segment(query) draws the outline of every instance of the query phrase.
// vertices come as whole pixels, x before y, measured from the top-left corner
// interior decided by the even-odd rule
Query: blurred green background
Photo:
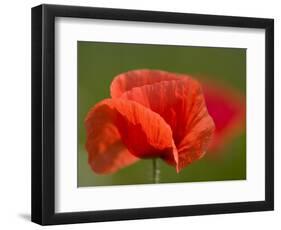
[[[78,186],[122,185],[135,184],[144,184],[153,183],[153,167],[152,160],[141,160],[135,164],[123,169],[116,173],[111,175],[99,175],[93,172],[87,162],[87,153],[85,149],[85,130],[83,121],[89,109],[102,99],[110,97],[109,87],[112,80],[117,74],[135,69],[157,69],[194,75],[203,80],[213,80],[235,89],[243,95],[246,95],[246,49],[228,48],[195,47],[163,45],[129,44],[78,41],[77,53],[78,57],[78,159]],[[156,160],[160,171],[159,176],[159,183],[188,182],[208,181],[231,180],[237,180],[246,179],[246,132],[244,131],[227,145],[222,151],[217,158],[204,157],[200,160],[190,165],[177,174],[175,168],[169,166],[160,159]]]

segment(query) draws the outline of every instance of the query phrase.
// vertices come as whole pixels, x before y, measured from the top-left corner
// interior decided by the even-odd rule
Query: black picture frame
[[[163,12],[102,8],[50,5],[41,5],[32,8],[32,210],[32,221],[42,225],[63,224],[106,221],[185,216],[260,211],[274,210],[274,23],[273,19],[239,17],[194,14]],[[234,203],[228,203],[195,205],[148,208],[128,209],[63,213],[55,213],[55,98],[55,49],[54,44],[55,30],[55,17],[64,17],[98,19],[121,20],[130,21],[164,23],[203,25],[265,29],[266,36],[265,41],[265,65],[266,115],[265,140],[266,144],[265,151],[265,200]]]

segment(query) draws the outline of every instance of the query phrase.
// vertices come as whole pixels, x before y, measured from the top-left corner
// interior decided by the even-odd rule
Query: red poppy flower
[[[246,116],[246,108],[245,97],[240,94],[234,90],[224,86],[219,86],[219,84],[204,83],[202,86],[209,114],[213,118],[216,128],[211,142],[208,149],[212,151],[216,151],[222,149],[230,140],[243,130],[245,126]]]
[[[194,161],[200,159],[205,153],[214,129],[214,123],[207,110],[200,84],[189,76],[154,70],[135,70],[116,76],[111,85],[111,94],[112,98],[103,100],[91,108],[85,119],[86,133],[87,133],[86,148],[88,152],[88,160],[90,165],[95,172],[103,174],[112,173],[135,162],[141,158],[152,158],[156,157],[161,158],[169,164],[175,167],[178,172],[185,167]]]

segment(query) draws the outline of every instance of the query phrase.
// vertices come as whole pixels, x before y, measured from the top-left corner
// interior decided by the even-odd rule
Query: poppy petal
[[[114,98],[120,97],[123,93],[130,90],[135,87],[139,87],[141,86],[148,85],[163,81],[176,80],[180,79],[182,75],[159,70],[154,70],[142,69],[140,70],[134,70],[130,71],[117,75],[114,79],[111,84],[110,90],[111,92],[111,97]]]
[[[92,108],[87,116],[85,121],[87,133],[87,138],[86,147],[89,154],[89,161],[94,171],[102,172],[106,173],[113,172],[134,162],[138,158],[160,157],[177,163],[178,155],[172,137],[172,132],[169,126],[160,115],[152,111],[136,102],[122,99],[105,99]],[[119,152],[118,155],[115,151]],[[118,143],[115,147],[115,143]]]
[[[173,134],[173,139],[178,150],[179,156],[178,164],[176,166],[178,171],[185,167],[193,161],[202,157],[206,151],[207,147],[212,135],[214,128],[214,123],[212,119],[209,115],[206,107],[204,98],[200,84],[196,81],[189,77],[185,77],[178,80],[163,81],[152,84],[145,85],[140,87],[135,87],[128,91],[122,94],[121,98],[137,102],[157,113],[168,123],[172,130]],[[173,164],[175,163],[165,159],[168,163]]]
[[[213,139],[210,145],[210,150],[218,150],[222,148],[228,141],[239,133],[243,130],[245,126],[246,116],[246,110],[245,97],[240,94],[232,89],[225,87],[212,84],[203,83],[203,89],[208,110],[214,121],[216,126]]]
[[[130,153],[122,141],[118,130],[114,124],[108,122],[105,116],[103,110],[91,110],[88,114],[85,123],[87,135],[86,147],[88,154],[88,162],[93,170],[94,171],[99,174],[104,174],[113,173],[124,167],[128,166],[134,163],[139,160],[139,159]]]

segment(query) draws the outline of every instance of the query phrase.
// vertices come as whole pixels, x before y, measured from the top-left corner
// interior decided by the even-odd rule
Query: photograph
[[[42,225],[67,224],[80,223],[220,214],[274,210],[274,19],[270,18],[184,13],[164,11],[42,4],[32,8],[31,32],[32,56],[31,93],[32,111],[32,154],[31,221]]]
[[[281,18],[279,1],[216,0],[212,1],[115,0],[77,1],[58,0],[41,2],[37,0],[23,1],[2,1],[1,8],[1,97],[1,163],[0,229],[41,230],[58,229],[77,230],[175,230],[207,230],[274,230],[281,226],[281,169],[278,165],[281,160],[281,102],[281,83],[279,63],[281,48]]]
[[[149,184],[205,182],[218,181],[247,180],[246,123],[246,62],[247,48],[185,46],[84,41],[77,41],[77,84],[78,100],[77,104],[78,130],[77,136],[78,140],[77,158],[78,162],[77,187]]]

